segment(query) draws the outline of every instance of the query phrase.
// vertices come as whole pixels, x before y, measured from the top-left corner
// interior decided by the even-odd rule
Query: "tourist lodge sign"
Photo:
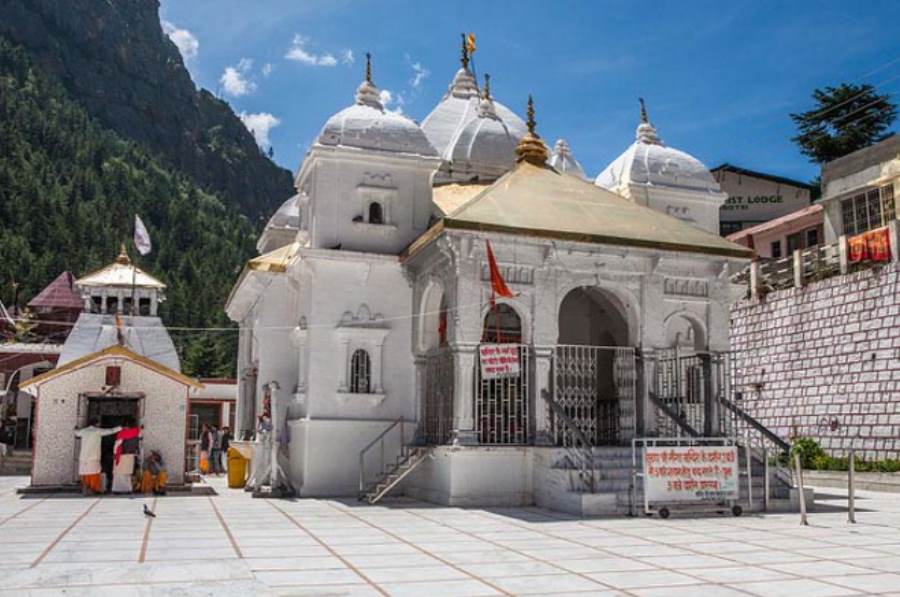
[[[643,463],[646,499],[651,502],[671,503],[676,502],[737,500],[739,496],[737,446],[691,447],[645,447]]]

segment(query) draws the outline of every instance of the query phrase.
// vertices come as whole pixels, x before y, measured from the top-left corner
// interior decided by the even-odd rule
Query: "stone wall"
[[[892,263],[882,267],[830,278],[803,287],[773,292],[758,300],[741,300],[732,306],[731,342],[734,353],[734,390],[740,393],[739,405],[783,438],[813,436],[831,455],[842,455],[852,447],[865,459],[900,458],[900,327],[899,263]]]

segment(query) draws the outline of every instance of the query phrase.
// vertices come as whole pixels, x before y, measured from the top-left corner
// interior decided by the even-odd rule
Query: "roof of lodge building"
[[[742,175],[771,181],[777,183],[801,188],[811,190],[815,187],[812,184],[781,176],[756,171],[740,167],[728,163],[724,163],[711,169],[710,171],[718,181],[717,172],[730,172]]]
[[[593,243],[631,246],[744,258],[752,257],[753,251],[650,208],[639,205],[619,195],[545,165],[538,165],[522,159],[514,169],[464,203],[446,216],[407,250],[407,255],[412,255],[445,229],[455,229],[508,233]]]

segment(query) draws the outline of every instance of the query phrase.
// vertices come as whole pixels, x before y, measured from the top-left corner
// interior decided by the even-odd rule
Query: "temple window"
[[[371,224],[384,224],[383,209],[381,204],[377,202],[373,202],[369,205],[368,214],[368,222]]]
[[[350,376],[350,393],[367,394],[371,392],[371,361],[367,351],[358,348],[353,354],[351,359]]]

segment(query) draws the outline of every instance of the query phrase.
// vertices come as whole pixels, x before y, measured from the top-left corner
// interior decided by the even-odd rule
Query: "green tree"
[[[0,36],[0,301],[12,305],[15,292],[11,281],[21,282],[20,302],[26,302],[65,269],[79,277],[109,264],[117,255],[119,243],[131,238],[135,212],[141,216],[147,226],[155,249],[145,258],[130,250],[138,266],[167,284],[167,298],[159,311],[166,325],[178,328],[217,328],[213,330],[175,330],[172,334],[186,373],[201,376],[233,376],[238,331],[224,315],[223,304],[242,264],[254,253],[255,229],[235,206],[224,203],[221,196],[199,187],[192,179],[168,166],[137,143],[128,141],[98,123],[57,83],[37,69],[26,53]],[[16,329],[17,338],[29,339],[31,328]]]
[[[888,136],[887,132],[897,115],[896,105],[891,102],[889,94],[878,94],[873,86],[866,84],[858,85],[843,83],[838,86],[815,90],[812,95],[815,105],[812,110],[790,115],[798,129],[798,134],[791,139],[800,147],[801,153],[809,157],[812,162],[821,164],[838,158],[870,145]]]

